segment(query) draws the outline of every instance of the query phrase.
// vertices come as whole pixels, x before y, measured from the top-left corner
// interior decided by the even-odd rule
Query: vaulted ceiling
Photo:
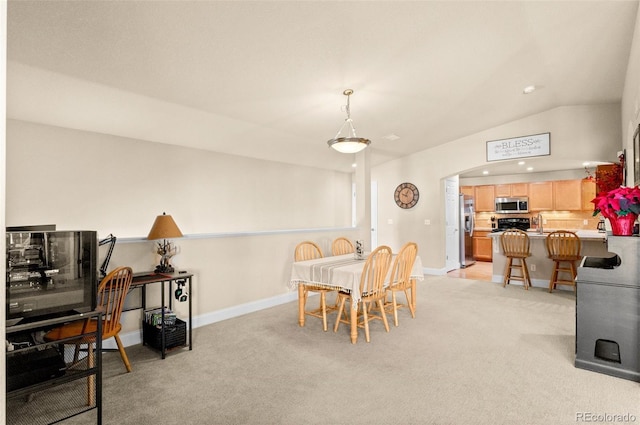
[[[620,102],[639,1],[225,1],[8,1],[7,113],[9,117],[157,142],[182,145],[257,158],[349,171],[354,157],[329,150],[326,141],[334,136],[345,119],[343,90],[352,88],[351,113],[359,136],[370,138],[372,161],[376,164],[445,143],[507,122],[559,106]],[[533,83],[539,89],[525,96],[522,88]]]

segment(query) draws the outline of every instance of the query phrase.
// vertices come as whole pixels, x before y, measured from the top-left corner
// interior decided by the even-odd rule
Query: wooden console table
[[[142,287],[142,309],[146,311],[146,289],[149,284],[161,283],[161,300],[160,307],[165,306],[166,296],[166,284],[168,283],[169,300],[168,307],[172,309],[173,299],[172,295],[173,289],[173,285],[183,280],[187,286],[188,298],[188,309],[187,338],[189,350],[193,349],[192,338],[192,299],[193,295],[192,286],[192,280],[193,274],[185,272],[166,273],[144,272],[135,272],[133,278],[131,288]],[[164,315],[164,309],[162,309],[161,334],[161,355],[163,360],[166,356],[167,349],[166,344],[165,324]]]

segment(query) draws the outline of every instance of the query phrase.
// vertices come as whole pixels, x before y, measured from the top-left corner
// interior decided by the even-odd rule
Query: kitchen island
[[[554,229],[551,229],[541,234],[534,230],[527,231],[530,241],[530,248],[531,256],[527,260],[532,286],[544,288],[548,288],[553,269],[553,261],[548,258],[545,243],[546,236]],[[607,234],[592,230],[576,230],[575,233],[580,237],[582,245],[581,255],[586,256],[607,257],[611,255],[607,248]],[[500,236],[503,232],[496,232],[488,235],[493,238],[493,264],[492,281],[502,283],[506,266],[507,260],[500,245]],[[565,290],[573,290],[570,286],[558,285],[556,289]],[[521,282],[513,282],[509,284],[523,285]]]

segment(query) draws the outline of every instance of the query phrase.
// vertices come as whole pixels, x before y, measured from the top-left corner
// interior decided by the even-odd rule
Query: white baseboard
[[[426,275],[434,275],[439,276],[446,275],[447,273],[446,267],[437,269],[433,268],[423,268],[423,273]]]
[[[541,279],[531,279],[531,283],[532,287],[540,288],[544,288],[548,289],[549,285],[549,280]],[[566,285],[558,285],[555,290],[561,290],[574,291],[573,287]],[[492,275],[492,281],[498,283],[503,283],[503,275]],[[510,285],[523,286],[523,282],[514,281],[516,282],[510,282]]]

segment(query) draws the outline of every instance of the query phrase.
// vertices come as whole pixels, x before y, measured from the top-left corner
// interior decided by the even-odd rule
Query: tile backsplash
[[[597,226],[600,216],[593,217],[591,211],[546,211],[541,213],[544,222],[542,226],[546,229],[579,230],[597,230]],[[488,212],[480,212],[475,214],[475,218],[476,228],[482,229],[485,228],[491,229],[491,217],[499,218],[512,217],[525,217],[532,218],[537,217],[537,213],[521,214],[499,214]]]

